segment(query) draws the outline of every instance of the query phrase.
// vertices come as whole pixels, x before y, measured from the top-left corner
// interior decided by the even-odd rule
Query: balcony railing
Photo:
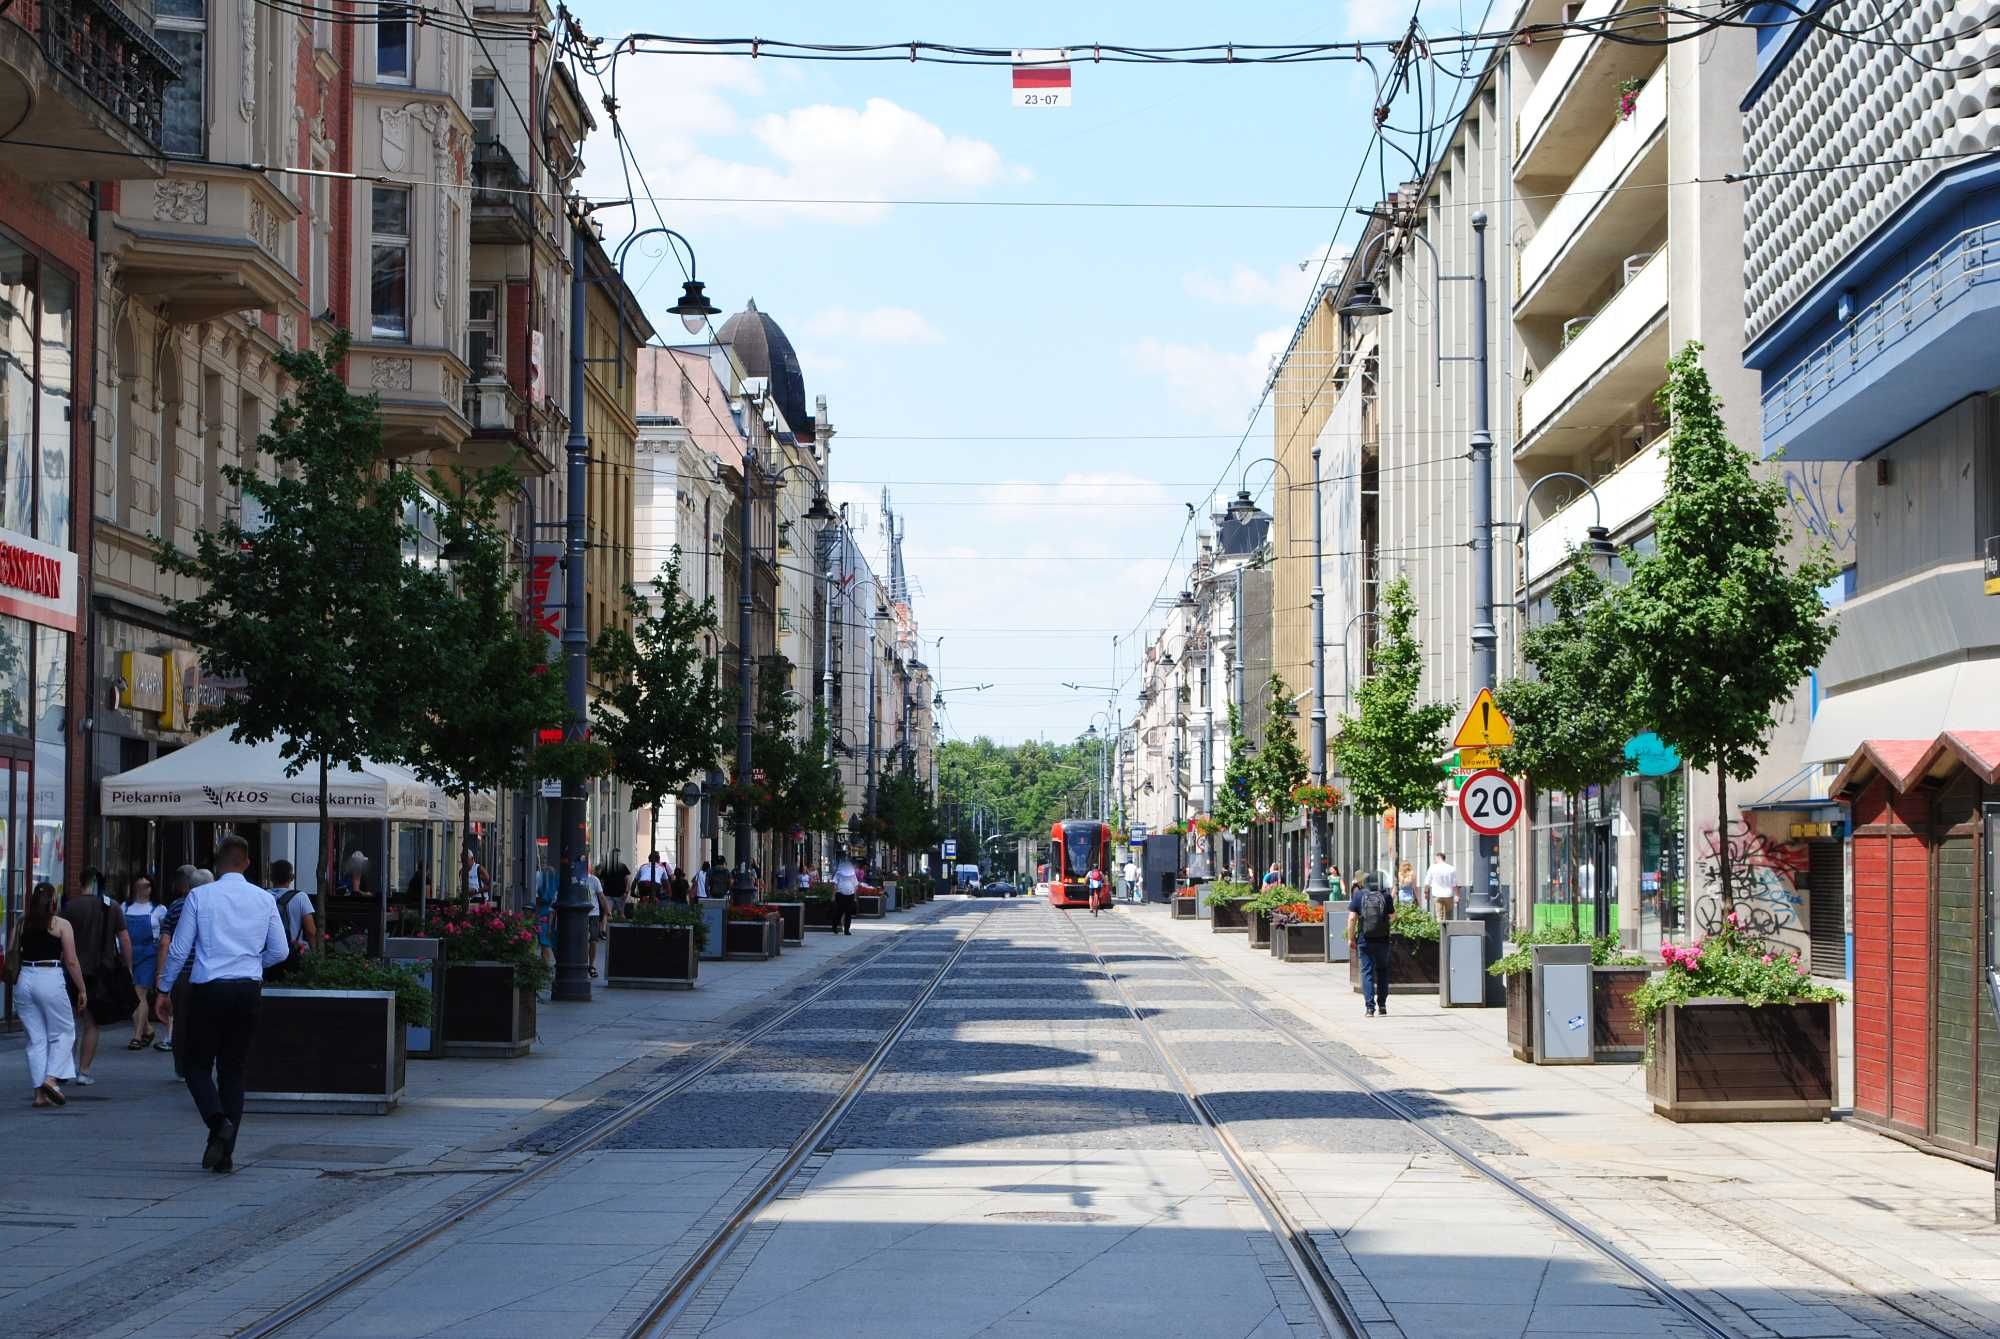
[[[524,231],[532,228],[530,185],[509,150],[499,140],[481,139],[475,146],[472,165],[473,206],[476,216],[511,215]]]
[[[165,88],[180,75],[179,62],[113,0],[39,0],[40,42],[45,58],[113,116],[154,147],[160,143]]]
[[[1523,390],[1518,402],[1522,448],[1572,400],[1610,366],[1622,363],[1632,351],[1635,339],[1664,314],[1667,304],[1667,266],[1664,246],[1630,276],[1622,288],[1582,324],[1566,331],[1566,338],[1558,353]]]
[[[1871,362],[1918,333],[1958,297],[2000,277],[2000,223],[1989,223],[1960,233],[1915,267],[1781,377],[1766,380],[1762,399],[1765,437],[1769,438]]]

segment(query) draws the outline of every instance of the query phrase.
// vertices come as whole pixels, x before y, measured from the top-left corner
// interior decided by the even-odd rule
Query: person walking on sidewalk
[[[1396,887],[1397,902],[1415,906],[1418,902],[1418,883],[1415,869],[1412,863],[1406,860],[1400,863],[1397,870]]]
[[[596,961],[599,945],[606,933],[604,928],[607,908],[604,887],[601,879],[586,863],[582,865],[582,878],[588,899],[587,917],[588,921],[587,955],[589,977],[595,978],[599,975]]]
[[[270,866],[270,891],[277,905],[285,930],[289,948],[286,960],[265,973],[266,981],[277,981],[289,972],[296,960],[317,946],[319,935],[313,904],[308,894],[294,886],[294,868],[290,861],[276,860]]]
[[[152,1023],[153,989],[157,977],[159,928],[167,908],[152,901],[152,880],[142,874],[132,879],[129,886],[129,900],[124,910],[126,927],[132,948],[132,976],[139,1003],[132,1013],[133,1034],[126,1049],[134,1051],[144,1050],[155,1041]]]
[[[1433,861],[1426,874],[1426,883],[1433,913],[1440,922],[1450,920],[1456,899],[1456,871],[1444,852],[1440,850],[1434,854]]]
[[[833,929],[835,933],[851,935],[851,926],[857,909],[860,878],[858,869],[848,857],[842,856],[836,868],[834,879],[835,893],[833,908]]]
[[[621,859],[619,850],[614,847],[610,859],[601,864],[598,873],[603,885],[609,907],[613,914],[622,918],[625,912],[631,877],[631,872]]]
[[[1355,880],[1347,923],[1347,938],[1360,963],[1361,991],[1367,1018],[1387,1013],[1390,946],[1390,927],[1395,907],[1390,894],[1381,887],[1373,875],[1365,881]]]
[[[160,942],[157,954],[160,971],[155,994],[171,999],[172,1009],[158,1007],[158,1016],[166,1029],[166,1039],[155,1042],[155,1048],[172,1052],[175,1079],[181,1079],[183,1070],[185,1026],[191,1013],[188,991],[189,984],[185,970],[177,979],[167,978],[164,969],[189,893],[195,888],[214,881],[210,872],[185,864],[176,870],[169,885],[171,898],[167,911],[160,924]],[[178,1013],[182,1025],[177,1029],[173,1020]]]
[[[88,1006],[87,990],[76,952],[73,928],[57,913],[53,887],[42,882],[31,892],[24,917],[16,924],[7,949],[8,959],[19,961],[19,977],[13,982],[15,1006],[27,1035],[27,1061],[35,1107],[63,1106],[66,1101],[60,1083],[77,1075],[72,1051],[75,1016]],[[74,1010],[64,979],[76,991]]]
[[[177,977],[183,965],[191,961],[193,1012],[186,1048],[185,1082],[209,1133],[201,1160],[204,1169],[224,1174],[233,1170],[233,1153],[243,1115],[243,1076],[259,1010],[264,970],[286,959],[290,948],[275,898],[243,876],[251,864],[247,842],[232,832],[217,844],[216,861],[221,877],[189,894],[167,965],[168,978]]]
[[[90,1087],[95,1081],[90,1072],[96,1056],[101,1024],[115,1023],[129,1016],[137,1002],[120,999],[129,992],[131,945],[122,909],[103,898],[97,890],[96,870],[86,870],[78,884],[70,888],[61,911],[73,930],[80,965],[91,996],[91,1008],[77,1008],[77,1057],[75,1083]]]
[[[1129,859],[1125,862],[1122,873],[1125,886],[1126,900],[1135,902],[1139,900],[1139,884],[1140,872],[1136,863]]]

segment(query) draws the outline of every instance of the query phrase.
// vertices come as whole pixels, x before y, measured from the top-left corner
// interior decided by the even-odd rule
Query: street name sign
[[[1467,779],[1459,798],[1459,816],[1468,826],[1481,835],[1496,837],[1510,829],[1519,818],[1523,805],[1522,791],[1514,780],[1500,771],[1488,769],[1476,773]]]

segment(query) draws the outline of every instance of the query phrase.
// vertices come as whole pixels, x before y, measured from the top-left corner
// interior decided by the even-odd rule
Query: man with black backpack
[[[1393,898],[1376,874],[1355,881],[1347,922],[1347,939],[1359,958],[1362,996],[1367,1016],[1386,1015],[1389,983],[1390,927],[1394,909]]]
[[[266,981],[281,979],[301,955],[317,947],[318,935],[314,906],[308,894],[294,886],[294,868],[291,862],[277,859],[270,865],[268,890],[274,898],[284,927],[289,951],[287,959],[264,972]]]

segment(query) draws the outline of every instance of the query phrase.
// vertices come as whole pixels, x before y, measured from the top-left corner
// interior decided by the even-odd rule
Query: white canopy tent
[[[176,818],[228,818],[248,820],[316,820],[318,816],[318,768],[311,762],[295,775],[289,775],[280,740],[254,744],[232,740],[226,731],[218,731],[144,765],[105,779],[101,784],[101,812],[105,817]],[[449,821],[463,814],[462,802],[399,764],[365,760],[360,768],[337,765],[328,770],[329,817],[344,819],[374,818],[401,821]],[[492,792],[475,792],[472,798],[472,821],[493,821],[498,809]]]

